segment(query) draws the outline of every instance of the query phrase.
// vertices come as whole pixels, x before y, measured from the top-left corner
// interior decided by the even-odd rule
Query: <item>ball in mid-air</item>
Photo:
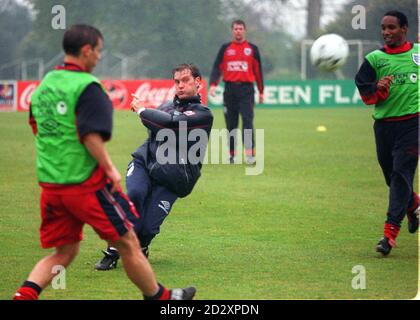
[[[349,47],[347,41],[342,37],[336,34],[325,34],[317,39],[313,44],[310,51],[310,56],[312,64],[319,69],[323,71],[333,71],[344,65],[348,56],[349,52]]]

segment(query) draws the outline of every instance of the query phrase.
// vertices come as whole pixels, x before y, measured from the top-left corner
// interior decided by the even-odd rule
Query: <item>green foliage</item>
[[[205,77],[209,76],[214,60],[221,44],[231,40],[230,26],[232,14],[226,15],[226,5],[236,14],[235,18],[241,17],[247,22],[249,39],[260,47],[265,79],[282,78],[294,78],[298,65],[291,37],[276,28],[263,27],[264,17],[247,5],[240,6],[240,2],[196,0],[158,0],[154,1],[146,0],[133,1],[129,0],[116,1],[112,0],[62,0],[59,4],[66,9],[66,27],[78,23],[85,23],[94,25],[102,31],[105,39],[105,50],[112,54],[121,54],[132,57],[141,54],[141,58],[131,60],[129,67],[130,75],[136,77],[167,78],[174,65],[184,62],[191,62],[197,64]],[[61,42],[64,30],[52,28],[51,21],[55,15],[51,11],[52,7],[57,4],[56,0],[30,0],[35,14],[31,30],[23,38],[17,56],[27,59],[41,57],[47,62],[61,52]],[[110,67],[102,63],[97,69],[104,68]]]
[[[186,0],[176,1],[166,0],[152,1],[144,0],[136,1],[124,0],[120,1],[106,0],[64,0],[59,3],[66,8],[66,27],[76,23],[85,23],[94,25],[102,31],[105,39],[105,49],[115,53],[121,52],[126,55],[134,55],[141,51],[145,51],[147,56],[140,62],[145,65],[139,70],[146,70],[146,74],[137,74],[137,76],[166,78],[175,64],[186,62],[193,62],[200,66],[204,74],[209,73],[213,57],[227,33],[223,25],[217,18],[220,13],[218,1],[198,0],[194,1]],[[54,57],[61,49],[60,45],[64,30],[52,30],[51,23],[52,16],[51,9],[57,2],[53,0],[31,0],[37,13],[33,30],[25,40],[25,44],[22,49],[26,57],[30,54],[50,58]]]
[[[406,14],[409,22],[409,29],[408,38],[410,41],[417,42],[418,26],[418,19],[417,0],[377,0],[373,1],[367,0],[355,0],[345,6],[337,20],[328,25],[325,29],[327,33],[332,32],[337,33],[348,39],[357,39],[382,41],[380,25],[382,17],[387,11],[394,10],[398,10]],[[351,14],[354,5],[363,5],[366,9],[366,30],[352,28],[352,20],[355,14]]]
[[[25,7],[19,4],[9,0],[0,0],[0,65],[7,63],[10,63],[16,60],[18,53],[19,44],[22,39],[30,30],[32,22],[30,16],[29,10]],[[2,74],[4,78],[11,78],[15,76],[11,70],[4,70]]]

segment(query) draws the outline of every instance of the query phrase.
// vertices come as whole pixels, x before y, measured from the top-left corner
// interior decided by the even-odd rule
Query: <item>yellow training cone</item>
[[[326,132],[327,130],[327,128],[325,126],[321,125],[319,126],[315,129],[319,132]]]

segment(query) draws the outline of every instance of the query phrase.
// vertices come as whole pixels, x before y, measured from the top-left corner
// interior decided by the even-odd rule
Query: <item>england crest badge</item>
[[[418,65],[420,65],[420,58],[418,53],[413,53],[412,56],[412,58],[415,64],[416,63]]]

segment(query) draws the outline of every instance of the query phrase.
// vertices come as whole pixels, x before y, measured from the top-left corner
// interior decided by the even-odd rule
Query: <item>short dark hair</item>
[[[99,39],[103,39],[101,32],[96,28],[92,26],[83,24],[80,24],[72,26],[65,32],[62,43],[63,49],[65,53],[74,56],[78,56],[82,47],[87,44],[91,45],[93,49],[98,43]]]
[[[384,18],[386,16],[392,16],[397,18],[399,22],[401,28],[402,27],[408,27],[408,21],[407,16],[403,13],[399,11],[395,10],[392,10],[387,12],[384,14]]]
[[[182,63],[184,64],[180,64],[173,69],[172,71],[172,75],[174,78],[175,73],[178,72],[185,70],[190,70],[193,77],[194,78],[198,78],[196,77],[202,78],[201,74],[198,68],[198,67],[193,64],[189,63]]]
[[[239,19],[235,20],[231,23],[231,29],[233,29],[234,25],[243,25],[243,26],[246,30],[246,25],[244,21]]]

